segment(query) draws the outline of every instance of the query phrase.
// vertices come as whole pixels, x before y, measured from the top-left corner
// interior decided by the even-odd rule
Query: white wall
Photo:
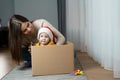
[[[13,16],[14,10],[14,1],[12,0],[0,0],[0,17],[2,20],[2,26],[7,26],[8,19],[9,19],[12,14]]]
[[[7,26],[7,23],[9,19],[14,13],[23,15],[24,16],[25,16],[31,20],[37,19],[39,18],[43,18],[49,21],[54,27],[58,28],[58,20],[57,5],[57,0],[0,0],[0,17],[2,20],[2,24],[3,26]]]
[[[54,27],[58,28],[58,19],[57,15],[58,17],[57,13],[58,15],[57,10],[57,0],[13,0],[15,1],[14,5],[15,3],[15,12],[16,14],[20,14],[27,17],[28,19],[32,20],[36,19],[43,18],[49,21]]]

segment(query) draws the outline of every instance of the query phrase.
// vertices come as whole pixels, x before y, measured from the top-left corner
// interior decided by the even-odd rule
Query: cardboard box
[[[72,72],[74,69],[74,47],[73,43],[69,42],[68,42],[64,45],[58,45],[42,46],[33,46],[31,47],[32,57],[32,75],[44,75],[59,74],[69,73]]]

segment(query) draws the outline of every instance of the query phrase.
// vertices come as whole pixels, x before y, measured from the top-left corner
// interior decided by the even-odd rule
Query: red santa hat
[[[53,40],[53,34],[49,28],[45,27],[41,28],[40,28],[38,32],[37,39],[39,40],[41,32],[42,34],[43,32],[48,34],[52,42]]]

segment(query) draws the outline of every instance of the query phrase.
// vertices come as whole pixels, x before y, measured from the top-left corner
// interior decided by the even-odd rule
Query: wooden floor
[[[78,52],[79,60],[84,70],[84,71],[86,74],[88,78],[88,80],[120,80],[120,79],[117,79],[113,78],[113,73],[114,72],[110,71],[104,69],[97,63],[91,58],[89,57],[87,53],[82,53]]]
[[[12,60],[11,57],[10,53],[8,49],[0,49],[0,79],[1,80],[1,78],[3,78],[6,74],[7,76],[7,73],[11,71],[16,65]]]
[[[100,65],[93,61],[92,58],[91,58],[86,54],[88,53],[83,53],[77,52],[77,53],[79,57],[79,59],[84,71],[86,74],[88,78],[88,80],[120,80],[120,79],[114,79],[113,76],[113,72],[112,71],[108,71],[106,70],[101,67],[100,66]],[[1,79],[11,71],[16,65],[12,60],[11,57],[10,53],[8,49],[0,49],[0,79]]]

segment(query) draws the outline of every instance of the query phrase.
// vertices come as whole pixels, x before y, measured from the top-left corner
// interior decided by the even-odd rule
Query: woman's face
[[[34,33],[35,29],[32,24],[31,22],[23,22],[21,25],[21,30],[23,34],[30,34]]]

